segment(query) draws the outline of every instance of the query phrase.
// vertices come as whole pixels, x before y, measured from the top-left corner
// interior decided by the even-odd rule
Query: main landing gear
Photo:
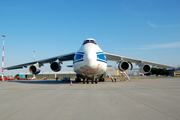
[[[81,82],[81,80],[79,76],[77,74],[76,80],[75,78],[75,82]]]
[[[83,79],[83,83],[84,85],[86,81],[88,85],[90,81],[89,79]],[[97,79],[93,80],[95,79],[91,80],[91,83],[94,84],[94,81],[96,85],[97,83]]]
[[[93,85],[95,81],[95,84],[97,84],[97,79],[94,80],[94,78],[91,82]]]

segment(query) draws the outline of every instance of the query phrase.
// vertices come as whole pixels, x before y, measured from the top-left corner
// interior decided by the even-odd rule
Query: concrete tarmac
[[[150,79],[135,79],[128,82],[120,82],[118,79],[116,83],[110,82],[112,81],[101,82],[97,84],[90,84],[74,83],[71,87],[69,82],[53,81],[34,81],[16,81],[4,82],[0,81],[0,120],[67,120],[180,120],[180,78],[176,78],[166,77],[168,78]]]

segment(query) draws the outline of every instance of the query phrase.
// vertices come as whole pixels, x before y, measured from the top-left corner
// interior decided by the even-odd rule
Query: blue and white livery
[[[94,39],[90,38],[87,38],[83,43],[79,50],[76,52],[64,55],[57,56],[52,58],[45,59],[18,65],[13,66],[4,68],[6,70],[10,70],[23,68],[29,66],[29,70],[32,74],[36,74],[40,73],[40,67],[44,65],[42,64],[50,63],[50,67],[53,71],[57,72],[61,70],[61,66],[62,62],[67,61],[73,61],[73,65],[70,67],[73,67],[75,72],[77,73],[77,76],[76,81],[80,81],[83,80],[83,83],[91,81],[93,83],[95,82],[97,85],[97,80],[101,81],[105,81],[103,79],[103,73],[105,73],[107,68],[107,60],[114,61],[118,62],[117,63],[116,68],[122,72],[126,70],[131,66],[131,70],[133,67],[132,63],[134,63],[139,66],[139,71],[142,73],[146,73],[150,72],[151,68],[150,65],[162,68],[174,68],[174,67],[166,65],[136,59],[126,57],[107,53],[104,53],[100,48]]]

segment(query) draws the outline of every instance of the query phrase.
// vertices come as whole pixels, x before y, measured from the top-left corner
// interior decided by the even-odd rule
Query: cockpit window
[[[74,63],[75,63],[85,60],[83,59],[84,53],[83,52],[77,52],[74,57],[73,62]]]
[[[98,44],[93,40],[85,40],[83,44],[84,45],[88,43]]]

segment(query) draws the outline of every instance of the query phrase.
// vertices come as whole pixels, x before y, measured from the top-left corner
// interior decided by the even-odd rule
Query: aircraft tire
[[[92,85],[94,82],[94,78],[92,81]]]
[[[78,79],[76,77],[75,82],[78,82]]]
[[[97,84],[97,79],[95,79],[95,84]]]

